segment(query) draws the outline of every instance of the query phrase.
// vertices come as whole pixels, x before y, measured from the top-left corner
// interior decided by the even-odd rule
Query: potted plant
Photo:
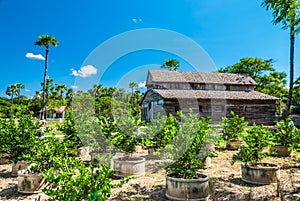
[[[241,146],[238,153],[234,154],[232,160],[233,158],[232,164],[237,161],[241,161],[242,176],[242,180],[248,183],[255,184],[268,184],[273,183],[278,181],[280,172],[278,165],[269,163],[265,163],[261,162],[266,156],[270,155],[268,149],[271,145],[270,140],[270,130],[261,125],[259,126],[254,124],[252,129],[247,130],[247,134],[242,138],[246,144]]]
[[[174,159],[175,163],[171,164],[167,169],[166,180],[166,198],[173,200],[208,200],[210,195],[209,182],[209,176],[198,172],[205,167],[202,161],[199,156],[201,148],[202,148],[207,140],[208,136],[209,127],[210,119],[201,118],[199,122],[196,114],[190,113],[188,117],[179,112],[179,116],[184,120],[178,132],[173,141],[170,150],[166,150],[167,152],[171,151]],[[183,143],[188,146],[182,146],[182,142]]]
[[[162,149],[172,141],[174,137],[177,133],[179,129],[179,124],[175,117],[171,114],[168,116],[162,116],[158,115],[155,119],[151,120],[150,124],[145,128],[143,130],[144,135],[142,141],[142,145],[148,149],[148,154],[152,154],[157,150]]]
[[[38,129],[39,127],[39,122],[34,120],[31,113],[29,114],[25,114],[18,112],[16,116],[12,116],[9,120],[2,121],[3,124],[1,134],[3,146],[2,144],[2,152],[8,154],[13,162],[12,167],[12,176],[17,176],[19,170],[20,170],[25,168],[29,166],[25,160],[25,154],[31,154],[32,148],[35,144],[36,138],[41,136],[42,132]]]
[[[299,130],[296,130],[296,128],[291,119],[292,118],[286,118],[288,119],[278,121],[274,127],[274,130],[272,130],[272,138],[275,145],[271,147],[271,151],[275,152],[275,155],[283,157],[290,156],[292,151],[295,147],[297,145],[300,143],[300,134]]]
[[[130,117],[125,117],[121,116],[117,118],[111,116],[109,122],[109,123],[101,125],[102,132],[113,145],[120,150],[125,152],[125,157],[113,158],[113,168],[117,173],[114,175],[123,177],[124,176],[135,175],[139,176],[145,174],[145,158],[135,156],[133,158],[133,154],[135,151],[137,145],[141,143],[141,139],[138,135],[138,119]]]
[[[60,140],[53,135],[50,137],[46,137],[41,139],[37,139],[34,147],[32,147],[32,153],[25,155],[26,159],[32,164],[26,169],[22,170],[18,172],[18,192],[31,194],[33,193],[37,193],[41,192],[42,188],[46,186],[45,180],[42,176],[43,172],[49,169],[58,169],[65,164],[61,163],[62,158],[70,157],[71,156],[75,157],[77,153],[74,149],[69,149],[67,146],[68,143],[65,141],[60,142]]]
[[[230,111],[230,113],[231,117],[229,118],[226,117],[222,119],[221,127],[222,129],[222,135],[224,139],[225,141],[226,139],[226,148],[230,150],[238,150],[239,146],[243,145],[242,144],[241,138],[246,126],[248,125],[248,121],[247,123],[244,119],[244,117],[240,117],[237,115],[232,111]]]
[[[59,160],[63,165],[56,169],[52,168],[48,169],[44,171],[43,176],[47,181],[49,185],[42,191],[47,195],[51,197],[51,200],[70,200],[74,201],[91,200],[95,200],[104,201],[108,199],[112,193],[112,189],[120,187],[130,179],[128,177],[124,178],[117,183],[112,181],[111,177],[114,175],[114,171],[104,165],[99,163],[95,165],[92,163],[87,166],[80,160],[78,158],[66,157],[63,158],[59,157],[54,157],[55,160]]]

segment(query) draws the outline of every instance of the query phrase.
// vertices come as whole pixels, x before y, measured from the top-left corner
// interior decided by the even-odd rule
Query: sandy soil
[[[216,151],[217,157],[212,158],[211,166],[204,170],[202,172],[210,176],[210,182],[212,189],[212,194],[209,200],[228,200],[232,201],[241,200],[250,200],[259,201],[264,200],[268,201],[275,200],[300,200],[300,153],[295,154],[291,157],[285,158],[278,158],[274,157],[265,159],[264,162],[270,162],[281,165],[281,177],[279,185],[275,184],[256,186],[244,183],[241,179],[241,172],[239,163],[234,164],[233,166],[230,164],[232,155],[235,151],[228,151]],[[132,179],[121,188],[114,190],[113,194],[109,200],[152,200],[161,201],[166,200],[165,195],[165,170],[159,167],[162,161],[153,156],[144,154],[140,155],[146,158],[146,175]],[[17,178],[11,177],[11,167],[10,163],[5,165],[0,165],[0,200],[20,200],[29,201],[36,195],[24,195],[17,192]],[[118,182],[116,178],[114,182]],[[279,197],[275,196],[279,193]]]

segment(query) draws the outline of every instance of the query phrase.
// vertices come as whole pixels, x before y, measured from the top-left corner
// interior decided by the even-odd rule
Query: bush
[[[252,128],[248,130],[246,135],[243,137],[243,141],[247,144],[241,146],[239,152],[233,155],[232,159],[233,159],[232,163],[234,163],[239,160],[240,161],[246,164],[253,164],[261,162],[262,159],[269,155],[269,152],[268,152],[264,150],[271,146],[270,137],[270,130],[261,125],[259,126],[258,126],[254,124]]]
[[[17,115],[12,117],[8,120],[1,120],[1,148],[3,153],[8,153],[11,157],[13,162],[14,162],[26,159],[25,155],[31,154],[32,148],[36,142],[36,138],[42,136],[41,130],[39,130],[39,121],[34,120],[31,113],[29,114],[25,114],[17,113]]]
[[[232,111],[230,113],[231,117],[230,118],[226,118],[226,117],[222,119],[221,128],[222,126],[222,133],[224,140],[231,141],[239,140],[241,138],[243,131],[244,133],[245,128],[248,124],[248,122],[245,122],[244,117],[240,117],[237,115]]]
[[[48,195],[51,196],[52,200],[77,201],[85,200],[96,201],[102,201],[106,200],[110,197],[112,189],[118,187],[122,186],[129,178],[122,179],[118,184],[112,184],[112,180],[111,177],[115,172],[106,166],[100,164],[96,166],[90,164],[87,168],[81,160],[74,158],[67,157],[65,158],[59,158],[63,165],[58,169],[51,168],[44,172],[43,176],[49,183],[48,189],[43,189],[43,192]]]

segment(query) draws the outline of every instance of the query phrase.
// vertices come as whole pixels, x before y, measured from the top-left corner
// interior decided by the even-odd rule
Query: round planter
[[[195,201],[208,200],[210,195],[209,178],[209,176],[203,174],[199,174],[199,178],[197,179],[186,179],[178,178],[174,177],[174,174],[168,174],[170,175],[166,175],[166,197],[171,200],[188,200]]]
[[[18,192],[26,194],[32,194],[39,193],[43,192],[41,191],[44,186],[45,182],[45,180],[42,176],[38,174],[34,174],[28,173],[28,171],[29,170],[26,169],[18,171]]]
[[[226,149],[231,150],[238,150],[239,148],[243,143],[242,141],[237,140],[233,140],[231,141],[227,141],[226,144]]]
[[[243,181],[248,183],[261,185],[275,183],[279,180],[280,176],[280,166],[274,164],[264,163],[257,163],[259,164],[255,164],[251,165],[243,164],[241,165],[242,173],[242,179]]]
[[[89,147],[81,147],[77,149],[77,154],[80,159],[85,162],[86,161],[90,161],[91,159],[89,154],[90,150],[89,152]]]
[[[26,163],[26,161],[17,161],[17,162],[12,164],[12,171],[11,175],[15,177],[19,176],[18,175],[18,171],[21,170],[28,168],[29,164]]]
[[[139,157],[133,157],[131,158],[126,157],[122,158],[119,158],[113,159],[113,169],[118,172],[114,175],[121,177],[128,176],[140,176],[145,175],[145,158]]]
[[[288,150],[288,147],[286,146],[281,146],[277,145],[272,147],[271,146],[270,151],[275,152],[276,152],[275,155],[275,156],[280,157],[287,157],[291,155],[292,151],[293,150]]]

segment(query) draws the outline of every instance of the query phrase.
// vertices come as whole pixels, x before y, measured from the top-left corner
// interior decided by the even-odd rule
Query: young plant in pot
[[[32,153],[25,156],[32,164],[26,169],[19,171],[18,176],[18,191],[22,193],[28,193],[30,194],[35,193],[39,193],[46,185],[45,179],[42,177],[42,173],[47,170],[51,168],[55,170],[65,165],[61,161],[62,158],[71,157],[71,156],[75,157],[77,153],[75,149],[69,149],[67,146],[67,142],[65,141],[60,142],[60,140],[54,136],[46,137],[42,139],[37,139],[34,147],[32,147]]]
[[[259,126],[254,124],[252,129],[247,130],[247,134],[242,138],[247,145],[242,145],[237,153],[233,155],[232,160],[233,158],[232,165],[237,161],[241,161],[242,177],[242,181],[253,184],[268,184],[278,182],[280,174],[279,166],[275,164],[267,163],[263,163],[262,160],[266,157],[270,155],[270,153],[268,149],[271,145],[270,140],[270,130],[261,125]]]
[[[300,141],[300,131],[296,129],[295,125],[293,123],[291,118],[286,118],[288,119],[278,121],[274,127],[274,130],[272,130],[272,138],[275,145],[271,147],[271,151],[277,156],[281,157],[285,157],[290,156],[292,151],[295,147],[295,146],[299,145]]]
[[[2,148],[2,152],[8,154],[13,162],[12,167],[12,176],[17,176],[19,170],[24,169],[29,166],[27,161],[25,155],[32,153],[32,148],[35,144],[36,138],[41,136],[42,134],[39,129],[39,122],[34,120],[31,113],[29,114],[25,114],[18,112],[16,116],[12,116],[9,120],[2,121],[3,125],[2,126],[2,144],[3,142]]]
[[[75,201],[90,200],[105,201],[111,196],[113,188],[118,188],[122,186],[122,185],[130,179],[126,177],[122,179],[117,183],[112,181],[112,177],[115,172],[103,164],[99,163],[95,165],[91,163],[87,166],[80,159],[72,157],[56,158],[55,156],[54,160],[59,160],[64,165],[55,169],[51,168],[43,172],[43,177],[47,180],[48,186],[43,191],[45,194],[51,197],[51,200],[64,200]]]
[[[200,170],[205,168],[204,164],[199,156],[202,153],[199,153],[201,149],[204,145],[207,140],[209,131],[209,127],[210,119],[202,118],[201,117],[200,122],[196,114],[190,113],[187,117],[181,113],[178,113],[183,120],[178,133],[170,145],[168,145],[166,152],[170,152],[173,157],[175,162],[167,168],[166,181],[166,198],[173,200],[208,200],[210,194],[209,181],[209,176],[204,174],[200,174]]]
[[[155,119],[151,120],[150,124],[145,128],[143,129],[144,135],[142,142],[143,147],[149,148],[148,149],[148,154],[153,154],[157,150],[162,149],[172,141],[174,137],[177,133],[179,129],[179,124],[175,117],[171,114],[168,116],[162,116],[158,115]]]
[[[135,175],[139,176],[145,174],[145,158],[135,156],[133,158],[133,154],[135,151],[137,145],[141,143],[141,139],[138,135],[138,122],[139,122],[136,118],[119,116],[121,117],[114,119],[114,117],[108,117],[112,118],[109,124],[103,125],[101,129],[103,133],[114,146],[120,150],[125,152],[125,156],[123,157],[113,159],[113,169],[117,171],[116,176],[126,176]]]
[[[245,126],[249,125],[247,124],[249,123],[244,120],[244,117],[240,117],[237,115],[232,111],[230,111],[230,113],[231,117],[229,118],[226,117],[222,119],[221,127],[222,129],[222,135],[224,139],[225,141],[226,139],[226,148],[230,150],[238,150],[238,149],[242,144],[241,137],[245,130]]]

